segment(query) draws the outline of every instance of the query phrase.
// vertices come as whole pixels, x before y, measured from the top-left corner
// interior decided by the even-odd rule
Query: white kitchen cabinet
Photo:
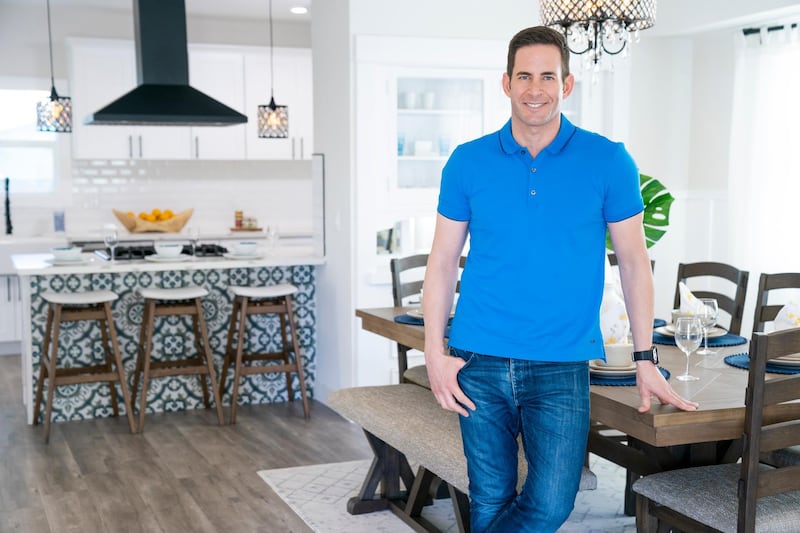
[[[82,124],[86,117],[134,88],[137,84],[134,42],[90,39],[69,39],[68,46],[70,88],[73,106],[73,128],[72,149],[74,159],[187,159],[191,157],[190,142],[190,128],[178,126],[163,127],[153,126],[107,126]]]
[[[19,285],[19,279],[16,275],[4,274],[0,276],[0,318],[0,344],[7,343],[15,343],[21,341],[21,301]]]
[[[240,51],[218,47],[201,45],[189,45],[189,73],[191,86],[203,92],[224,104],[246,115],[244,91],[244,54]],[[196,159],[246,159],[245,143],[246,124],[216,127],[191,127],[191,158]],[[249,117],[250,122],[255,117]]]
[[[245,56],[245,91],[246,107],[248,118],[246,139],[247,159],[310,159],[313,151],[313,102],[311,53],[309,49],[289,48],[274,48],[274,93],[276,104],[288,106],[289,128],[289,137],[285,139],[274,139],[258,138],[257,106],[269,104],[270,98],[270,57],[268,49],[247,52]]]

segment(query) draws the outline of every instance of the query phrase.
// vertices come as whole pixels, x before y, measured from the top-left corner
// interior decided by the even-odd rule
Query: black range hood
[[[84,119],[85,124],[104,125],[221,126],[240,124],[248,122],[246,116],[190,86],[189,82],[185,0],[133,0],[134,26],[138,86]]]

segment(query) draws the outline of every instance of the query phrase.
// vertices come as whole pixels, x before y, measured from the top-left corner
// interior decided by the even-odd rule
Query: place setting
[[[232,260],[252,260],[264,258],[264,252],[258,247],[258,243],[255,241],[239,241],[232,244],[231,246],[232,252],[222,254],[224,258]]]
[[[702,334],[702,343],[703,347],[697,350],[697,355],[713,355],[717,353],[712,348],[735,346],[746,344],[748,340],[744,337],[730,333],[725,329],[716,325],[719,314],[719,309],[717,300],[713,298],[699,298],[692,294],[684,282],[679,282],[680,298],[680,308],[672,310],[672,323],[654,328],[652,341],[656,344],[676,346],[675,331],[678,319],[682,317],[695,317],[700,321]]]
[[[394,322],[410,325],[424,325],[424,320],[422,307],[423,295],[423,289],[420,289],[419,298],[419,304],[409,309],[404,313],[394,317]],[[455,302],[451,309],[448,321],[448,326],[455,314]]]
[[[605,359],[594,359],[589,361],[590,385],[621,386],[634,386],[636,382],[636,363],[632,360],[633,346],[629,339],[630,326],[623,298],[613,287],[607,287],[604,291],[600,312],[600,325],[603,337],[605,355]],[[670,374],[666,369],[658,367],[663,376],[668,379]]]
[[[154,246],[155,254],[145,256],[145,261],[160,263],[183,262],[192,259],[192,256],[183,253],[183,245],[178,243],[156,243]]]
[[[49,264],[54,267],[61,266],[81,266],[86,265],[92,262],[91,259],[83,256],[81,247],[73,246],[65,246],[61,247],[56,247],[49,249],[54,258],[45,260]]]
[[[800,353],[795,353],[771,359],[766,362],[766,372],[780,374],[795,374],[800,373]],[[778,312],[773,323],[773,331],[779,331],[798,327],[797,319],[800,315],[800,304],[790,302],[783,306]],[[724,361],[731,366],[743,369],[749,369],[750,358],[748,353],[740,353],[725,357]]]

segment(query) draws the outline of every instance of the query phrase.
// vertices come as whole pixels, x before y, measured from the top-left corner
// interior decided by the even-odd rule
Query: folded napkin
[[[682,314],[695,315],[701,314],[703,310],[704,306],[703,302],[695,296],[693,295],[684,282],[679,282],[680,302],[680,311]]]
[[[607,279],[604,290],[600,311],[600,325],[603,337],[604,344],[608,345],[619,344],[627,344],[630,327],[624,301],[612,282]]]
[[[774,321],[774,329],[775,331],[793,328],[800,327],[800,304],[793,302],[789,302],[780,309]]]

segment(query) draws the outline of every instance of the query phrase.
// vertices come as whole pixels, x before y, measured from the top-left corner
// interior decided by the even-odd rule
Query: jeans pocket
[[[451,356],[457,357],[465,361],[465,365],[461,369],[462,371],[473,362],[476,358],[476,354],[473,352],[460,349],[452,347],[450,347],[450,352]]]

